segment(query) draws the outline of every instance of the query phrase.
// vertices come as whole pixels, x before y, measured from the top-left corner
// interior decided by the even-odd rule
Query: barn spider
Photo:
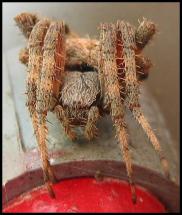
[[[100,25],[100,40],[81,38],[69,30],[68,26],[61,21],[53,21],[49,19],[41,19],[36,15],[27,13],[23,13],[15,17],[15,20],[20,29],[28,40],[28,46],[20,52],[20,61],[27,65],[28,75],[26,85],[27,100],[26,104],[30,113],[40,153],[45,183],[51,196],[55,197],[52,184],[55,180],[55,176],[51,169],[46,145],[46,141],[48,130],[46,124],[46,118],[48,111],[54,112],[63,125],[65,132],[71,140],[75,140],[76,134],[72,127],[76,126],[80,126],[84,128],[84,135],[89,141],[97,135],[96,123],[100,117],[110,113],[116,132],[116,133],[124,159],[131,189],[133,203],[136,202],[135,186],[132,180],[132,167],[128,144],[127,130],[124,115],[124,106],[128,108],[132,113],[134,117],[144,130],[158,154],[165,174],[169,176],[168,164],[164,156],[158,140],[152,130],[149,124],[143,114],[139,102],[139,85],[143,79],[147,77],[151,63],[149,59],[141,55],[143,49],[151,39],[156,31],[156,27],[154,23],[145,19],[140,22],[137,29],[125,21],[119,21],[115,24],[110,24],[106,23]]]

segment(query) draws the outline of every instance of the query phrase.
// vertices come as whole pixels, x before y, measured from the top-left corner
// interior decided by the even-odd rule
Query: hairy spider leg
[[[18,15],[14,18],[14,19],[16,23],[25,37],[28,38],[29,38],[31,32],[35,25],[39,20],[39,17],[38,19],[37,15],[30,13],[22,13]]]
[[[76,139],[76,134],[72,129],[72,127],[70,123],[69,119],[66,114],[66,113],[61,105],[57,105],[54,109],[54,111],[53,111],[56,115],[57,117],[61,122],[64,128],[64,130],[67,136],[73,141]]]
[[[135,36],[135,41],[137,49],[136,50],[135,49],[136,53],[140,53],[144,48],[151,40],[156,33],[157,31],[156,25],[152,22],[146,19],[146,18],[142,18],[144,19],[140,22],[139,20],[139,25],[135,32],[134,38]]]
[[[57,104],[53,110],[54,113],[56,113],[57,118],[61,121],[64,128],[65,132],[72,141],[74,141],[76,138],[76,134],[72,129],[72,127],[66,114],[66,113],[61,105],[59,104],[58,106]],[[59,44],[57,46],[58,50],[56,58],[56,66],[59,71],[60,67],[62,72],[61,75],[61,76],[57,78],[57,84],[59,84],[59,87],[57,88],[56,95],[54,95],[55,98],[56,96],[57,100],[60,93],[60,90],[62,85],[63,75],[65,64],[66,47],[65,46],[65,37],[64,39],[64,47],[61,48]],[[66,27],[65,25],[64,34],[64,38],[66,33],[66,31],[65,33]],[[60,51],[62,48],[62,52],[59,53],[59,49]],[[62,64],[63,60],[64,60],[64,64]],[[63,58],[64,55],[64,59],[61,58]],[[63,47],[63,44],[62,45]]]
[[[147,78],[148,76],[149,70],[152,65],[149,59],[142,56],[140,54],[143,49],[148,43],[156,32],[156,27],[154,23],[150,21],[149,22],[146,18],[142,18],[144,19],[140,22],[135,34],[136,44],[137,49],[136,50],[137,55],[136,56],[136,63],[137,79],[141,81]],[[66,24],[65,27],[65,33],[68,34],[68,41],[67,45],[68,49],[68,53],[70,52],[71,53],[75,52],[76,53],[74,54],[79,56],[79,58],[83,58],[82,60],[91,65],[97,66],[96,65],[98,60],[97,57],[98,57],[97,50],[97,44],[93,42],[95,40],[91,40],[86,43],[83,39],[81,41],[78,36],[74,36],[74,33],[70,31],[68,26]],[[39,20],[39,19],[35,14],[27,13],[21,13],[14,18],[16,22],[20,29],[27,38],[29,37],[30,33],[34,26]],[[29,56],[28,53],[27,48],[25,48],[21,50],[19,54],[19,58],[20,62],[26,65],[28,64],[28,60]],[[87,43],[90,47],[94,47],[89,50],[89,53],[87,48],[81,47]],[[80,44],[78,42],[82,41]],[[101,80],[103,79],[100,76]]]
[[[117,39],[116,30],[116,26],[112,24],[102,24],[100,34],[100,52],[101,58],[100,56],[99,68],[103,71],[98,71],[103,73],[102,77],[104,80],[104,90],[109,97],[110,107],[110,111],[113,122],[116,130],[116,134],[118,139],[125,163],[131,189],[133,203],[136,203],[136,193],[134,184],[132,178],[132,165],[131,158],[129,150],[128,142],[128,138],[125,120],[124,119],[124,112],[122,98],[120,92],[122,87],[118,79],[118,70],[116,62],[116,45]]]
[[[27,66],[28,66],[29,56],[29,52],[28,48],[22,48],[19,53],[19,61],[23,64]]]
[[[42,66],[39,78],[39,83],[38,88],[36,92],[37,100],[36,107],[36,111],[38,115],[38,122],[39,146],[41,150],[41,155],[43,167],[44,175],[44,179],[47,185],[51,197],[56,197],[53,190],[51,181],[56,181],[55,175],[53,174],[49,160],[47,148],[46,141],[48,130],[46,123],[47,112],[53,109],[56,104],[59,93],[59,89],[61,85],[62,81],[62,76],[64,71],[65,57],[65,37],[64,24],[61,22],[51,22],[44,39],[43,50],[43,59]]]
[[[146,79],[148,77],[150,68],[152,67],[152,63],[149,58],[144,56],[140,54],[141,55],[135,55],[136,71],[137,79],[138,81],[142,81]]]
[[[141,126],[148,137],[154,148],[157,152],[159,156],[161,164],[162,167],[165,175],[168,179],[170,177],[169,170],[168,162],[167,161],[165,157],[162,149],[158,140],[151,127],[146,118],[142,112],[141,107],[139,105],[136,107],[134,106],[133,108],[133,103],[131,103],[127,106],[129,106],[131,111],[132,111],[133,115],[137,121]]]
[[[29,58],[27,71],[28,71],[27,79],[26,84],[26,89],[27,99],[26,104],[28,107],[28,109],[33,120],[33,124],[35,129],[35,133],[37,134],[37,125],[36,108],[37,97],[36,94],[37,88],[39,84],[39,80],[40,72],[42,65],[43,46],[44,38],[46,34],[45,26],[49,26],[49,21],[47,20],[42,20],[36,24],[30,36],[28,43]],[[41,42],[36,42],[39,41]]]
[[[90,141],[91,140],[95,137],[96,137],[98,133],[98,128],[97,130],[96,124],[99,118],[100,118],[99,109],[97,106],[91,106],[90,111],[89,109],[87,124],[86,122],[84,133],[85,137]]]
[[[139,85],[137,81],[136,73],[135,54],[134,45],[135,47],[135,41],[134,37],[135,33],[130,30],[130,25],[123,22],[118,22],[118,28],[122,30],[122,40],[124,44],[127,44],[123,47],[123,51],[125,60],[125,81],[126,85],[125,88],[126,96],[125,101],[125,105],[130,109],[138,123],[140,124],[144,131],[147,135],[153,146],[159,155],[162,167],[164,172],[167,177],[169,177],[169,172],[168,163],[164,155],[159,142],[153,131],[150,126],[142,112],[139,102]],[[133,46],[133,49],[127,47],[129,44]]]
[[[137,29],[135,31],[135,36],[134,34],[135,40],[135,45],[136,43],[135,50],[135,58],[136,68],[137,80],[142,81],[147,78],[149,73],[149,69],[151,68],[152,64],[149,58],[145,57],[142,55],[141,54],[142,51],[145,47],[152,39],[156,33],[157,32],[156,25],[152,22],[151,21],[146,19],[147,18],[142,18],[144,19],[140,22],[139,20],[139,25]]]
[[[50,171],[47,167],[48,163],[49,163],[48,158],[46,145],[43,144],[42,141],[43,136],[42,131],[40,128],[40,116],[38,112],[37,114],[37,98],[38,100],[37,94],[40,82],[40,78],[43,58],[43,53],[44,39],[46,34],[46,30],[50,23],[49,20],[41,20],[33,28],[29,38],[28,44],[29,54],[28,69],[27,86],[26,84],[27,90],[27,104],[30,115],[32,119],[33,126],[38,144],[39,148],[40,156],[41,156],[44,179],[46,181],[47,187],[51,195],[54,196],[52,189],[47,177]],[[46,128],[45,128],[45,132],[47,132]],[[45,122],[44,125],[45,126]]]

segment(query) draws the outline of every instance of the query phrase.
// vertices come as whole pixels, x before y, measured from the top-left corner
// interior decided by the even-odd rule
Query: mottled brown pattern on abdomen
[[[99,93],[99,85],[98,76],[97,72],[91,71],[89,72],[66,72],[64,80],[64,83],[61,92],[60,102],[61,102],[63,106],[68,106],[77,109],[90,107],[96,99],[96,98]]]

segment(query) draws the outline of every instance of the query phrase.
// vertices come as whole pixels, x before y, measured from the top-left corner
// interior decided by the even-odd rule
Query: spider
[[[137,28],[127,22],[118,20],[116,24],[110,23],[106,23],[100,24],[100,36],[99,40],[87,38],[81,38],[70,30],[68,26],[62,21],[56,21],[46,18],[41,18],[34,14],[28,13],[21,13],[15,17],[16,23],[28,41],[27,47],[20,51],[19,60],[27,66],[28,74],[26,84],[26,102],[30,115],[35,133],[41,157],[44,180],[51,197],[56,197],[51,184],[57,181],[50,164],[47,150],[46,141],[48,131],[46,123],[46,117],[49,110],[55,113],[62,124],[65,132],[72,141],[76,139],[75,125],[83,128],[85,137],[90,140],[97,136],[98,131],[96,125],[100,117],[110,114],[115,128],[116,134],[125,163],[133,201],[136,204],[136,197],[135,185],[132,179],[132,164],[129,149],[127,128],[124,117],[124,107],[129,109],[148,137],[154,148],[158,153],[162,167],[166,176],[169,177],[169,172],[168,163],[164,155],[158,140],[142,112],[139,100],[139,87],[143,80],[148,76],[149,70],[152,64],[150,60],[142,55],[141,52],[151,39],[157,30],[154,23],[144,18],[139,24]]]

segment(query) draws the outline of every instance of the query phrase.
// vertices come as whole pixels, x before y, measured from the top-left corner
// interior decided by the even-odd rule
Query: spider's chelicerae
[[[119,21],[115,24],[111,24],[105,23],[100,25],[100,39],[96,40],[87,38],[81,38],[76,34],[70,31],[67,25],[60,21],[55,21],[45,18],[40,19],[37,15],[26,13],[22,13],[14,18],[20,29],[28,40],[28,46],[20,52],[20,61],[26,65],[28,72],[26,85],[27,105],[33,125],[42,161],[42,166],[44,175],[44,179],[51,196],[55,197],[51,182],[55,182],[55,177],[50,165],[48,155],[46,144],[46,140],[48,131],[46,123],[46,118],[48,111],[54,112],[63,125],[65,132],[72,141],[76,138],[76,134],[74,130],[74,126],[79,126],[83,127],[85,136],[89,141],[97,135],[97,131],[96,124],[99,118],[110,113],[115,129],[116,133],[126,166],[129,182],[131,189],[133,202],[136,202],[135,186],[132,180],[132,167],[128,144],[127,131],[124,116],[124,106],[128,108],[132,113],[134,117],[141,126],[159,155],[162,166],[166,176],[169,176],[168,165],[160,146],[159,142],[142,112],[139,102],[139,84],[148,76],[148,72],[151,65],[150,60],[141,54],[143,49],[151,39],[156,31],[156,27],[154,23],[145,19],[142,20],[137,28],[124,21]]]

